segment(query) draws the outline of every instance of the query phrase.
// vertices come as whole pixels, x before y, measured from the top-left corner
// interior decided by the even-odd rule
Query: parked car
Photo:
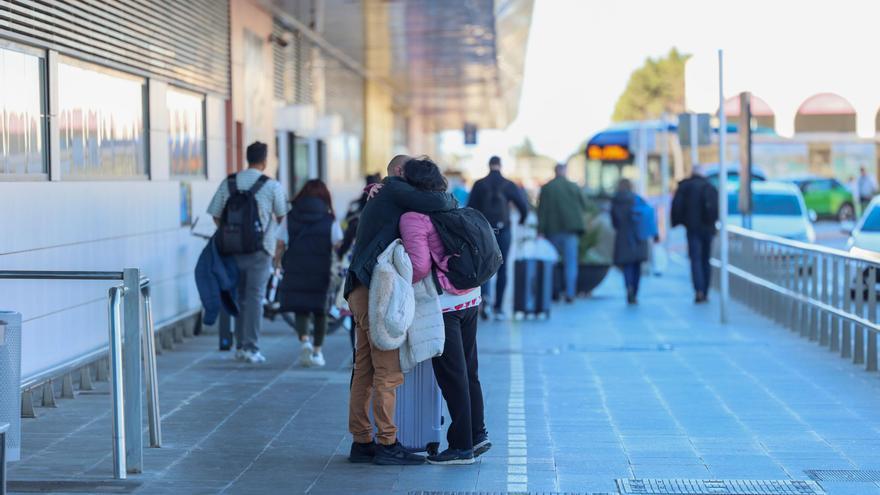
[[[720,166],[717,163],[713,164],[708,164],[703,167],[703,175],[716,187],[718,187],[720,171]],[[728,186],[738,186],[739,182],[739,162],[726,163],[727,173],[727,182]],[[752,176],[752,182],[757,182],[766,181],[767,177],[763,170],[753,165],[751,170]]]
[[[752,229],[759,232],[774,235],[793,240],[811,243],[815,242],[815,231],[812,224],[816,216],[815,212],[807,209],[801,192],[794,184],[782,182],[763,181],[752,183],[753,204],[752,213]],[[728,189],[728,223],[734,225],[743,225],[743,217],[739,210],[739,189],[735,185]]]
[[[804,197],[805,202],[808,208],[815,211],[821,218],[835,218],[841,222],[851,221],[855,219],[855,212],[853,195],[847,187],[836,179],[813,176],[793,178],[791,181],[799,187]]]
[[[852,232],[847,244],[847,249],[855,254],[857,254],[880,260],[880,197],[875,197],[868,205]]]

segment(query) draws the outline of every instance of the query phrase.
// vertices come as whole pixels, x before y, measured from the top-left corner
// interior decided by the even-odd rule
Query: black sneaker
[[[483,429],[477,436],[474,440],[473,454],[475,459],[476,458],[484,454],[490,450],[492,446],[492,444],[488,437],[488,433]]]
[[[438,454],[426,457],[429,464],[444,465],[464,465],[473,464],[475,461],[474,450],[454,449],[450,448]]]
[[[353,442],[351,448],[348,460],[353,463],[369,463],[373,462],[379,446],[374,442],[365,443]]]
[[[375,457],[373,459],[373,463],[379,465],[419,465],[424,464],[425,460],[424,456],[411,453],[398,442],[389,446],[378,444]]]

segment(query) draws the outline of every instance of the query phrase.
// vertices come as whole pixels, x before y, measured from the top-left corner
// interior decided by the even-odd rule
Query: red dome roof
[[[750,100],[751,112],[753,116],[774,116],[774,113],[770,106],[762,99],[752,94]],[[740,98],[738,94],[737,96],[726,99],[724,105],[725,112],[727,116],[740,116]]]
[[[855,109],[845,98],[833,93],[821,93],[810,97],[801,104],[797,113],[801,115],[848,115],[856,113]]]

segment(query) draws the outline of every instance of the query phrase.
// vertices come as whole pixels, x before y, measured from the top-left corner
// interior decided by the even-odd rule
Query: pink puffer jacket
[[[440,284],[444,292],[453,295],[463,295],[472,291],[456,289],[445,275],[449,257],[446,253],[442,242],[433,224],[428,216],[420,213],[409,212],[404,214],[401,218],[399,227],[404,247],[411,259],[413,270],[413,284],[419,281],[431,274],[432,265],[436,265],[438,269],[437,274]]]

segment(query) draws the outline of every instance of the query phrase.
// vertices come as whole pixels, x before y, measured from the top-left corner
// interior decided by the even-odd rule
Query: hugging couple
[[[371,196],[360,217],[351,264],[345,286],[345,294],[354,317],[356,329],[356,350],[350,394],[349,430],[353,437],[349,461],[357,463],[373,463],[383,465],[450,464],[469,464],[492,447],[484,424],[483,397],[478,375],[476,333],[481,296],[479,288],[464,291],[456,289],[444,275],[447,254],[429,215],[457,208],[457,202],[447,191],[447,182],[436,164],[426,157],[416,158],[400,155],[393,158],[387,167],[388,177],[370,191]],[[440,297],[445,331],[445,341],[442,355],[432,359],[433,370],[449,410],[451,421],[447,436],[448,448],[438,454],[426,457],[412,453],[399,443],[394,419],[396,390],[404,381],[398,350],[379,350],[370,340],[369,317],[369,286],[378,256],[397,239],[401,239],[413,266],[413,284],[436,273],[436,282],[443,291]],[[370,417],[371,403],[376,429]]]

